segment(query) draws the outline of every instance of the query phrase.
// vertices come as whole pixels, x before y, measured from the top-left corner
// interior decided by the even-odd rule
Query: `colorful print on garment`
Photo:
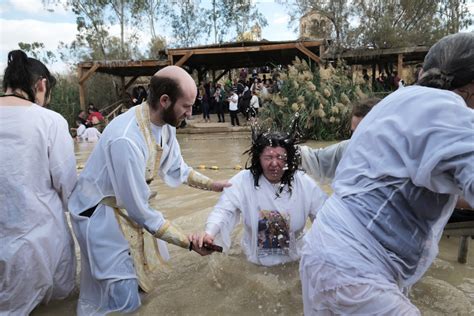
[[[261,210],[259,213],[258,229],[257,250],[257,256],[260,257],[270,255],[288,255],[290,240],[289,230],[290,226],[290,219],[289,214],[283,213],[276,211]]]

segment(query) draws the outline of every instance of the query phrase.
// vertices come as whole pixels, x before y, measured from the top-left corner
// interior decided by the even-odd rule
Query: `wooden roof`
[[[298,41],[252,41],[228,43],[217,45],[202,46],[187,48],[168,49],[167,52],[170,64],[184,65],[193,69],[198,69],[202,68],[208,70],[234,69],[238,68],[255,67],[269,65],[289,64],[294,60],[295,56],[302,58],[310,58],[319,64],[319,47],[323,44],[323,40],[300,40]]]
[[[351,65],[352,64],[360,65],[377,63],[392,62],[396,62],[399,55],[403,55],[403,63],[409,63],[414,62],[419,63],[423,62],[424,58],[429,50],[430,47],[426,46],[413,46],[411,47],[380,49],[372,49],[368,48],[347,50],[338,54],[328,52],[323,54],[322,58],[328,60],[334,60],[339,58],[345,60],[347,64]]]

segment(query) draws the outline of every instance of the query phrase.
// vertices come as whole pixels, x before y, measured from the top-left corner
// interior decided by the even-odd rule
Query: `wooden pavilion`
[[[156,60],[137,60],[95,61],[79,63],[78,70],[81,109],[85,109],[86,97],[85,85],[88,79],[95,73],[104,73],[120,77],[122,94],[141,76],[151,76],[160,69],[169,65],[181,66],[190,72],[197,71],[199,81],[208,70],[212,74],[213,82],[218,80],[232,69],[276,65],[286,65],[291,63],[296,56],[303,58],[314,64],[319,64],[340,59],[345,60],[348,65],[371,65],[374,78],[376,66],[389,63],[396,64],[400,74],[404,64],[422,62],[429,48],[424,46],[389,49],[364,49],[350,50],[335,54],[331,52],[331,48],[326,40],[310,39],[302,39],[295,41],[254,41],[236,42],[212,45],[183,48],[169,49],[163,52],[163,58]],[[122,99],[107,107],[120,109]]]
[[[218,80],[232,69],[272,65],[289,64],[297,56],[301,58],[307,58],[316,63],[320,62],[320,55],[324,40],[303,40],[299,41],[255,41],[239,42],[186,48],[168,49],[165,53],[166,59],[158,60],[144,60],[136,61],[132,60],[114,61],[94,61],[79,63],[78,72],[80,91],[79,90],[81,108],[85,109],[86,96],[85,83],[94,73],[104,73],[120,77],[122,90],[124,93],[135,81],[139,76],[151,76],[160,69],[168,65],[175,65],[183,67],[190,72],[197,70],[198,77],[202,78],[203,74],[208,71],[212,72],[214,81]],[[220,70],[220,75],[215,73]]]

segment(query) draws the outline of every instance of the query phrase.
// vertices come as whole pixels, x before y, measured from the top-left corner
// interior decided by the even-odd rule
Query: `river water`
[[[153,277],[157,288],[142,300],[143,305],[135,315],[302,315],[301,285],[298,270],[298,262],[276,267],[261,267],[247,262],[239,243],[242,229],[239,225],[234,232],[232,250],[226,254],[214,254],[205,258],[172,245],[169,246],[171,258],[167,265]],[[440,254],[421,281],[412,288],[410,298],[424,315],[474,315],[474,248],[470,251],[467,264],[460,264],[456,262],[459,239],[454,237],[448,238],[443,237],[440,244]],[[218,170],[205,169],[200,171],[204,174],[215,179],[228,179],[239,171],[232,169],[237,165],[244,166],[247,158],[241,154],[249,147],[250,142],[249,135],[240,133],[204,134],[178,135],[183,157],[188,164],[196,168],[201,165],[219,167]],[[158,194],[152,205],[165,214],[166,218],[172,220],[186,232],[203,231],[207,216],[219,197],[218,193],[197,190],[184,185],[174,189],[168,187],[156,179],[153,185]],[[39,306],[32,315],[74,315],[78,293],[78,288],[70,299]],[[76,156],[80,172],[92,149],[94,144],[80,143],[76,145]],[[329,142],[308,142],[311,147],[325,147]],[[323,189],[329,193],[331,188],[324,185]]]

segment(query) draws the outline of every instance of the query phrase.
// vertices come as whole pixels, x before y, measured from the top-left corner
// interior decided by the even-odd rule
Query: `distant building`
[[[332,27],[331,21],[328,18],[317,11],[313,10],[304,15],[300,18],[299,31],[299,37],[307,39],[315,38],[320,39],[331,39]]]

